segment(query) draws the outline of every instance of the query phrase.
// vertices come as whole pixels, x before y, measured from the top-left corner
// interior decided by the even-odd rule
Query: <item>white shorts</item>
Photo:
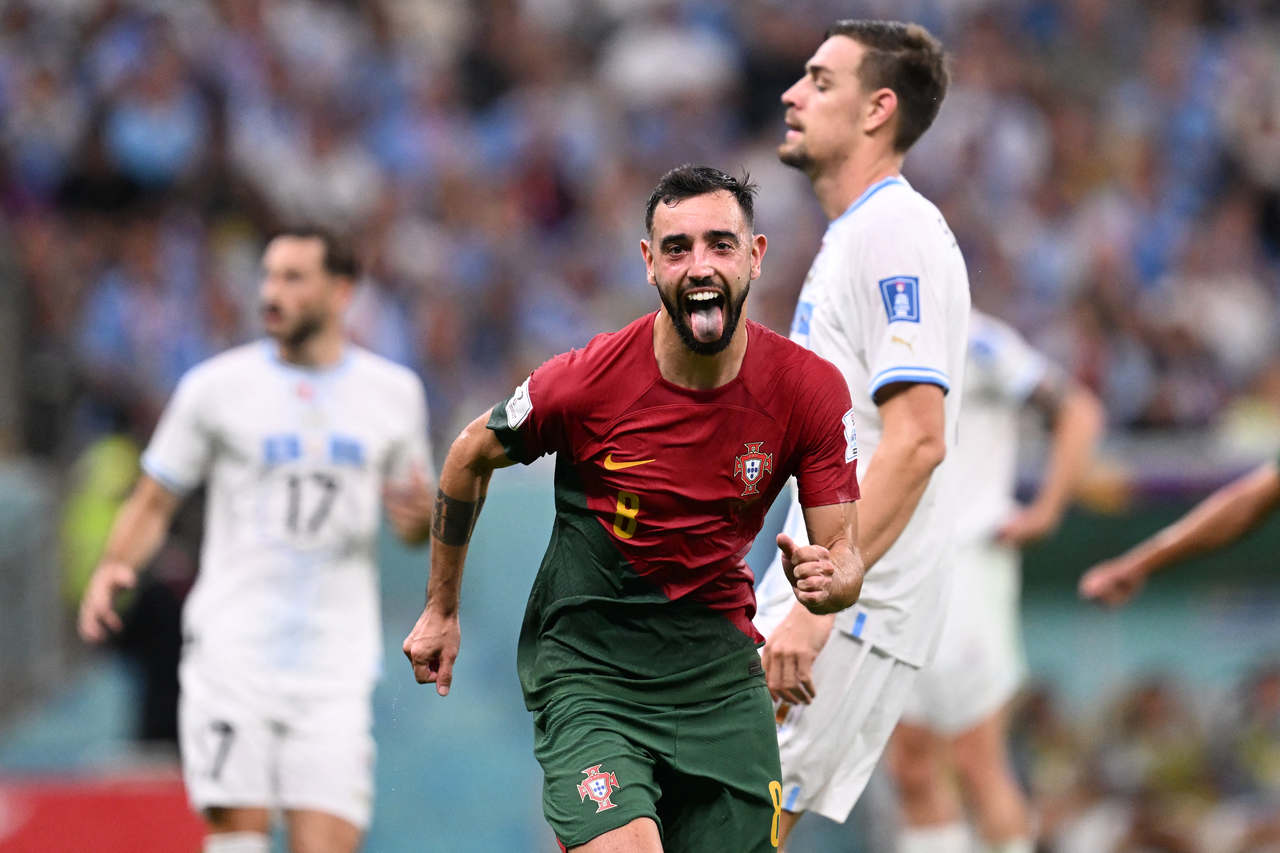
[[[815,662],[813,673],[816,696],[810,705],[778,709],[783,717],[777,728],[782,769],[782,808],[793,812],[810,811],[843,823],[863,791],[895,727],[917,669],[841,631],[835,630]]]
[[[1002,708],[1021,686],[1027,674],[1019,623],[1020,572],[1018,552],[994,543],[977,543],[956,549],[954,572],[946,617],[934,660],[922,669],[903,713],[903,720],[952,736],[965,732]]]
[[[180,670],[179,734],[184,780],[192,806],[199,812],[211,807],[262,807],[270,809],[315,810],[335,815],[364,830],[371,819],[375,748],[371,733],[371,702],[368,690],[290,693],[238,674],[232,674],[184,660]]]

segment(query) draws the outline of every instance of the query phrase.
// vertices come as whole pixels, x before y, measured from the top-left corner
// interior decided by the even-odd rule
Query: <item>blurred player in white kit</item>
[[[179,730],[184,778],[191,802],[207,822],[205,853],[268,853],[273,812],[283,810],[293,853],[350,853],[358,848],[371,814],[374,744],[371,735],[371,692],[381,670],[382,639],[375,548],[382,504],[399,538],[416,545],[429,539],[433,496],[425,394],[415,374],[352,344],[343,331],[343,315],[357,284],[355,255],[324,230],[304,227],[281,232],[265,248],[260,296],[267,339],[236,347],[199,364],[181,379],[142,458],[143,474],[119,514],[80,607],[79,630],[86,641],[99,642],[121,625],[113,604],[117,592],[130,588],[163,541],[170,519],[185,494],[203,482],[208,486],[204,541],[198,578],[184,609]]]
[[[1032,853],[1029,806],[1012,772],[1007,752],[1007,706],[1026,676],[1019,626],[1020,547],[1050,534],[1057,528],[1103,429],[1102,406],[1094,395],[1060,371],[1003,322],[975,310],[972,314],[958,442],[951,456],[945,501],[956,519],[948,553],[952,576],[945,624],[934,660],[920,671],[889,749],[889,763],[898,788],[903,818],[898,853],[968,853],[975,848],[952,777],[972,810],[979,850],[995,853]],[[1053,427],[1042,485],[1031,503],[1022,508],[1014,500],[1019,420],[1024,407],[1038,410]]]
[[[781,161],[805,172],[830,223],[800,295],[790,337],[839,367],[853,399],[852,419],[845,426],[866,462],[859,513],[859,546],[867,569],[859,603],[835,616],[816,616],[794,605],[780,555],[761,580],[756,627],[768,638],[762,654],[769,687],[776,700],[782,772],[780,831],[782,845],[801,812],[812,811],[842,822],[860,795],[893,730],[917,669],[930,659],[942,623],[950,521],[939,500],[940,466],[954,438],[961,393],[969,304],[968,274],[957,243],[938,209],[912,188],[900,172],[906,152],[932,123],[948,87],[943,52],[937,40],[919,25],[882,21],[838,21],[806,65],[803,77],[782,95],[788,132],[778,151]],[[808,542],[802,515],[794,501],[784,534],[803,545]]]

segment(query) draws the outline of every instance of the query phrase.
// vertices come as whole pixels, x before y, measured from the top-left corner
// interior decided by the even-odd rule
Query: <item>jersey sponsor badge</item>
[[[856,427],[853,408],[852,408],[845,413],[842,419],[846,444],[845,462],[848,463],[852,462],[858,458]]]
[[[759,494],[759,486],[765,474],[772,473],[773,453],[763,453],[761,449],[764,441],[743,443],[747,451],[743,455],[735,457],[734,479],[741,478],[744,484],[743,497]]]
[[[895,276],[878,281],[889,322],[920,322],[920,311],[918,287],[918,278],[913,276]]]
[[[508,400],[505,406],[505,412],[509,429],[518,429],[525,421],[532,410],[532,403],[529,391],[529,385],[531,377],[529,377],[519,386]]]
[[[612,791],[621,787],[614,773],[601,770],[602,766],[598,764],[580,771],[587,777],[577,787],[582,803],[589,797],[597,806],[596,814],[617,806],[611,800]]]

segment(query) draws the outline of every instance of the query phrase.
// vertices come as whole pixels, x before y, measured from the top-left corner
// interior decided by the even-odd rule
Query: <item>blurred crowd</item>
[[[1013,322],[1104,396],[1115,427],[1199,427],[1237,420],[1280,435],[1280,334],[1280,7],[1260,0],[427,0],[0,0],[0,276],[18,284],[22,339],[10,361],[22,393],[20,449],[62,455],[111,430],[145,435],[179,375],[202,357],[257,334],[257,262],[265,237],[282,222],[324,222],[355,239],[368,268],[350,323],[358,341],[420,371],[427,384],[439,443],[543,359],[654,307],[638,251],[643,199],[662,171],[685,160],[749,170],[763,186],[758,225],[772,241],[751,312],[781,330],[825,225],[803,179],[775,162],[783,112],[778,100],[834,18],[853,15],[908,17],[930,25],[953,53],[954,84],[936,125],[907,160],[906,176],[942,206],[967,255],[977,304]]]
[[[1260,666],[1232,694],[1208,701],[1192,702],[1178,682],[1155,675],[1133,686],[1099,714],[1073,718],[1062,712],[1049,688],[1031,689],[1015,718],[1015,756],[1031,790],[1040,823],[1042,849],[1054,853],[1272,853],[1280,849],[1280,664]]]

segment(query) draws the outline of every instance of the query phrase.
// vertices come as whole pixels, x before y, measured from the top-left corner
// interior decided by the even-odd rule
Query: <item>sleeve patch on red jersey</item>
[[[508,429],[517,429],[525,422],[532,410],[533,406],[529,391],[530,376],[516,390],[506,403],[505,410]]]
[[[858,458],[856,429],[853,409],[851,408],[845,414],[842,419],[846,444],[845,460],[846,464],[852,462]]]

